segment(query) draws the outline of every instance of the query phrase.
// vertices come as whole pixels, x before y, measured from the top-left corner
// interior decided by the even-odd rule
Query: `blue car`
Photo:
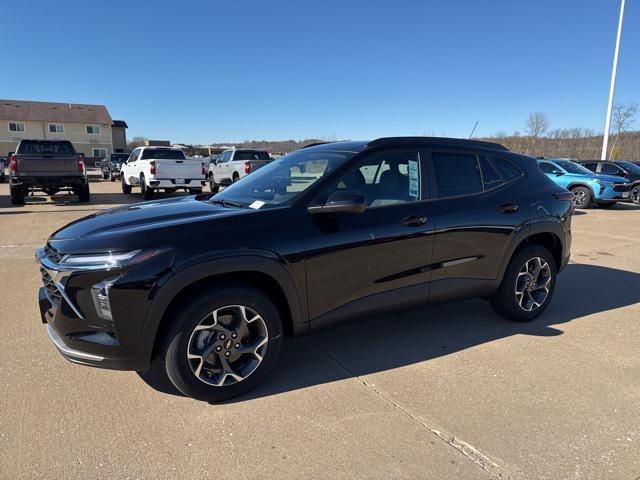
[[[612,175],[596,174],[575,162],[565,159],[537,160],[541,170],[557,184],[573,192],[575,207],[583,209],[588,208],[594,203],[604,207],[609,207],[620,201],[628,201],[631,184],[624,178]]]

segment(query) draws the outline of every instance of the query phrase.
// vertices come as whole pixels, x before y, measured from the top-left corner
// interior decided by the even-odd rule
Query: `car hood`
[[[625,178],[613,175],[601,174],[595,174],[594,177],[597,180],[614,183],[625,183],[629,182]]]
[[[196,197],[180,197],[170,199],[133,204],[109,209],[89,216],[69,224],[54,233],[48,240],[55,245],[74,243],[79,240],[103,247],[120,242],[115,240],[126,238],[128,245],[134,246],[140,244],[147,245],[155,241],[162,242],[165,233],[172,232],[173,237],[178,229],[186,234],[204,229],[202,223],[210,224],[207,220],[219,219],[256,213],[256,210],[223,206],[200,200]]]

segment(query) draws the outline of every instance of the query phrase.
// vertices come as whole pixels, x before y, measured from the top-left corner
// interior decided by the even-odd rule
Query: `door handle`
[[[519,205],[514,203],[505,203],[501,205],[500,205],[498,209],[500,213],[509,214],[511,214],[517,212],[519,208]]]
[[[421,226],[427,223],[427,217],[422,215],[411,215],[406,217],[401,221],[402,225],[409,227],[414,227]]]

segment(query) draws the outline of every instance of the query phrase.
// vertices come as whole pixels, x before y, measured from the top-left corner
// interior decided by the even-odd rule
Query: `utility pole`
[[[625,0],[621,0],[621,5],[618,26],[613,63],[607,112],[605,126],[602,151],[601,154],[601,160],[607,160],[607,151],[609,138],[609,134],[613,104],[617,71],[618,58],[621,35],[625,5]]]

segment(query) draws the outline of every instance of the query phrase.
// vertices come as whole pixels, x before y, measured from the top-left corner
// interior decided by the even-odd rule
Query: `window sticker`
[[[265,202],[257,200],[255,201],[249,205],[249,208],[256,209],[260,209],[265,203]]]
[[[419,195],[419,181],[418,162],[414,160],[408,160],[409,185],[409,195],[414,198],[417,199]]]

